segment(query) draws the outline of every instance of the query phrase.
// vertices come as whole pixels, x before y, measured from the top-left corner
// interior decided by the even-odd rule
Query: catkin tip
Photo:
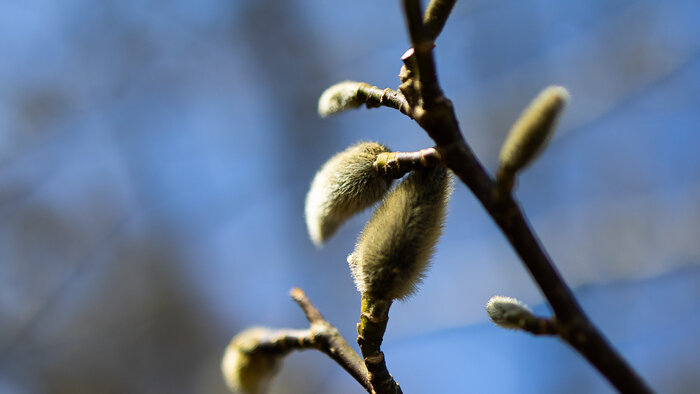
[[[515,298],[503,296],[493,296],[488,302],[486,306],[487,313],[492,321],[496,324],[504,328],[515,329],[521,328],[521,322],[525,319],[529,319],[534,317],[530,308],[525,304]]]
[[[544,149],[548,143],[555,129],[558,118],[570,97],[568,91],[560,86],[550,86],[541,92],[522,113],[509,132],[504,142],[499,155],[499,171],[504,179],[512,179],[516,173],[528,166]]]
[[[241,332],[233,338],[227,347],[221,362],[221,370],[225,381],[230,390],[234,392],[241,392],[247,394],[258,394],[263,393],[278,370],[280,365],[281,357],[260,351],[258,347],[261,341],[271,333],[270,329],[262,327],[254,327]]]
[[[318,112],[321,117],[327,117],[349,109],[358,108],[362,103],[357,96],[358,89],[361,83],[354,81],[344,81],[331,86],[324,91],[320,97],[318,103]]]

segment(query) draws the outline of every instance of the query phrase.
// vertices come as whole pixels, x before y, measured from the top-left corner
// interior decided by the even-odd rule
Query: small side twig
[[[559,335],[559,326],[554,318],[553,319],[542,317],[535,317],[532,319],[523,320],[521,328],[526,331],[534,335]]]
[[[432,53],[434,46],[434,37],[431,36],[423,22],[423,15],[419,0],[402,0],[407,21],[410,39],[413,48],[413,52],[409,56],[405,55],[403,59],[410,71],[414,73],[418,83],[414,83],[415,92],[419,94],[420,104],[417,108],[413,108],[413,112],[434,108],[438,103],[438,99],[444,99],[441,89],[437,81],[436,67]],[[443,16],[447,19],[449,12]],[[432,9],[439,9],[437,6]],[[412,56],[415,60],[411,59]]]
[[[439,152],[434,148],[427,148],[413,152],[388,152],[380,153],[375,161],[374,165],[375,169],[380,175],[396,179],[400,178],[407,173],[411,171],[424,169],[436,166],[442,161]]]
[[[408,103],[405,98],[401,93],[389,88],[382,89],[362,82],[358,88],[357,95],[358,99],[363,101],[367,108],[375,108],[383,106],[399,110],[402,113],[410,116]]]
[[[318,309],[312,304],[310,300],[302,289],[298,288],[292,288],[290,291],[290,296],[299,306],[301,308],[307,319],[311,324],[330,324],[322,315]]]
[[[298,288],[293,288],[290,293],[291,296],[297,303],[303,311],[311,325],[309,330],[298,331],[303,335],[296,338],[301,348],[314,348],[319,350],[326,354],[340,365],[358,382],[359,382],[368,393],[373,393],[373,388],[370,379],[370,374],[367,369],[363,360],[340,334],[337,329],[333,326],[322,316],[320,312],[311,302],[303,291]]]

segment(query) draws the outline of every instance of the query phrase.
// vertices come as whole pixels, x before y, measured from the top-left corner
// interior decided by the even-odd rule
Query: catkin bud
[[[263,327],[255,327],[246,330],[235,336],[227,347],[221,365],[221,369],[227,385],[232,391],[250,394],[260,394],[265,392],[271,380],[280,368],[281,354],[273,354],[260,349],[259,345],[264,338],[270,336],[271,330]]]
[[[412,294],[420,282],[441,232],[452,187],[451,177],[443,166],[437,166],[432,168],[412,173],[391,192],[377,209],[359,237],[353,252],[347,257],[357,289],[362,293],[376,299],[402,299]]]
[[[511,178],[519,171],[525,167],[544,149],[551,137],[555,128],[558,117],[569,98],[569,94],[565,88],[558,86],[550,86],[540,93],[523,112],[512,127],[502,146],[499,157],[500,167],[499,171],[505,178]]]
[[[333,85],[325,90],[319,98],[318,107],[318,112],[320,116],[327,117],[349,109],[357,108],[363,104],[363,101],[358,98],[358,90],[362,83],[354,81],[345,81]]]
[[[529,307],[515,298],[502,296],[494,296],[487,302],[486,309],[491,320],[496,324],[504,328],[515,329],[523,328],[524,323],[526,320],[535,318]]]
[[[305,208],[306,224],[311,239],[318,247],[335,232],[339,226],[353,215],[365,209],[381,199],[391,186],[392,180],[377,173],[374,167],[374,162],[378,154],[389,150],[384,146],[374,142],[361,142],[335,155],[324,164],[314,177],[309,191],[306,198]]]

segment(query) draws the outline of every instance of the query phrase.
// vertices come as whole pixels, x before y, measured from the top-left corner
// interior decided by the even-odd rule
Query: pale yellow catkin
[[[402,299],[414,293],[423,276],[442,230],[452,185],[451,176],[443,166],[436,167],[411,173],[388,195],[377,209],[359,237],[355,249],[347,258],[358,290],[369,297],[379,299]]]
[[[357,108],[362,105],[362,101],[357,98],[357,93],[361,83],[354,81],[344,81],[331,86],[324,91],[320,97],[318,103],[318,112],[321,117],[326,117],[345,111],[345,110]]]
[[[515,329],[521,328],[519,323],[524,319],[531,319],[535,317],[528,306],[515,298],[503,296],[494,296],[487,302],[486,309],[491,320],[496,324],[504,328]]]
[[[504,142],[499,156],[500,172],[507,176],[512,176],[519,171],[529,165],[546,146],[554,131],[560,113],[569,99],[569,94],[565,88],[558,86],[550,86],[540,93],[523,112],[511,129]]]
[[[389,189],[392,183],[391,179],[379,175],[374,167],[374,162],[378,154],[389,151],[386,146],[373,142],[361,142],[335,155],[324,164],[314,177],[305,201],[305,213],[307,228],[311,239],[317,246],[321,246],[346,220],[380,200]]]
[[[263,327],[253,327],[240,333],[233,338],[227,347],[221,363],[221,370],[225,381],[230,390],[237,393],[254,394],[261,394],[265,392],[272,379],[279,369],[281,362],[281,357],[260,351],[258,347],[262,339],[270,335],[271,330]]]

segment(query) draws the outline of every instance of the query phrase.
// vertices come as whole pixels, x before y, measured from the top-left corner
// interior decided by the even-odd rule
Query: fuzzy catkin
[[[227,385],[231,391],[249,394],[260,394],[264,393],[271,380],[280,368],[281,357],[260,351],[258,347],[261,341],[271,333],[270,329],[262,327],[253,327],[240,333],[233,338],[227,347],[221,363],[221,370]]]
[[[534,317],[531,310],[528,306],[517,299],[511,297],[501,296],[493,296],[488,302],[486,306],[487,313],[492,321],[503,328],[516,329],[520,328],[520,321],[524,319],[532,318]]]
[[[541,92],[522,113],[509,132],[504,142],[499,155],[500,168],[504,173],[513,174],[527,166],[544,149],[551,138],[560,113],[569,99],[569,94],[565,88],[558,86],[550,86]]]
[[[361,83],[354,81],[344,81],[333,85],[325,90],[320,97],[318,103],[318,112],[321,117],[327,117],[344,111],[350,109],[358,108],[363,102],[356,96]]]
[[[369,297],[379,299],[403,299],[414,293],[424,274],[442,229],[452,185],[451,177],[443,166],[436,167],[411,173],[388,195],[377,209],[359,237],[355,249],[347,258],[358,290]]]
[[[361,142],[335,155],[324,164],[314,177],[305,201],[305,213],[307,228],[311,239],[317,246],[321,246],[346,220],[380,200],[389,189],[392,183],[392,179],[380,176],[374,167],[374,161],[379,153],[388,152],[388,148],[375,142]]]

